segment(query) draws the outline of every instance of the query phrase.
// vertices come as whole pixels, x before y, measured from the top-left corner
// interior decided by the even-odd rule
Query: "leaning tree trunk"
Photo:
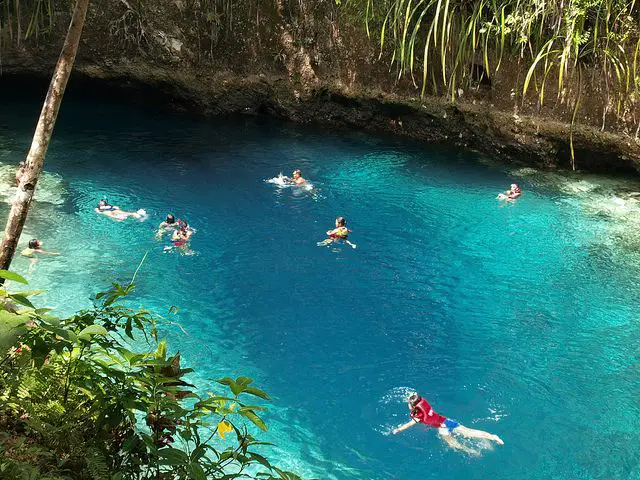
[[[0,269],[9,269],[20,236],[22,232],[38,179],[41,172],[65,89],[74,63],[90,0],[77,0],[65,41],[52,78],[36,128],[30,149],[27,156],[24,169],[20,176],[18,187],[6,225],[0,253]],[[1,285],[4,279],[0,279]]]

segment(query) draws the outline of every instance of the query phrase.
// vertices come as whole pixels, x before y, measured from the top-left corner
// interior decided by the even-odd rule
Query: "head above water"
[[[188,227],[188,223],[186,220],[182,219],[178,219],[177,223],[179,228],[182,230],[186,230]]]
[[[518,187],[518,185],[514,183],[515,184],[511,184],[510,188],[513,190],[517,189]]]
[[[31,239],[28,244],[28,247],[31,249],[37,249],[41,247],[42,243],[42,242],[37,239]]]
[[[98,206],[101,207],[107,207],[111,205],[108,203],[106,198],[104,198],[100,200]]]
[[[336,218],[336,226],[339,227],[344,227],[346,223],[346,222],[345,218],[340,216]]]
[[[295,178],[301,177],[301,171],[300,169],[296,169],[292,172],[292,176]]]
[[[422,399],[422,398],[417,392],[413,392],[409,397],[408,399],[408,403],[413,407],[415,407]]]
[[[167,224],[174,224],[175,222],[175,218],[173,214],[168,214],[165,221],[166,221]]]

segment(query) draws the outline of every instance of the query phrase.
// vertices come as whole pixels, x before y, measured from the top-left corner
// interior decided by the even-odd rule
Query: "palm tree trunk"
[[[30,149],[27,156],[24,169],[20,177],[17,193],[14,198],[9,216],[5,227],[4,236],[0,250],[0,268],[5,270],[9,268],[19,240],[42,168],[63,96],[75,59],[90,0],[77,0],[68,32],[52,78],[36,128]],[[0,279],[0,285],[5,280]]]

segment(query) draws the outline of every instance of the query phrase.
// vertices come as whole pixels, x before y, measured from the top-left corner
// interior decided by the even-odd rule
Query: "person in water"
[[[301,170],[299,169],[295,169],[292,173],[292,177],[286,179],[288,180],[290,184],[294,185],[298,185],[298,186],[306,184],[307,180],[302,177]]]
[[[179,220],[178,224],[178,228],[173,232],[172,237],[172,242],[174,247],[186,249],[188,247],[188,243],[193,233],[193,229],[189,227],[187,222],[183,220]]]
[[[326,246],[331,244],[335,242],[343,241],[355,249],[356,245],[348,241],[348,236],[351,232],[346,226],[346,221],[344,217],[337,217],[335,223],[336,228],[326,231],[328,238],[321,242],[318,242],[318,246]]]
[[[180,227],[177,223],[173,214],[168,214],[165,220],[159,224],[157,233],[157,237],[162,237],[163,233],[174,230]]]
[[[514,200],[520,196],[522,195],[522,190],[516,183],[510,185],[510,189],[503,193],[500,193],[497,197],[497,199],[510,200]]]
[[[21,253],[24,256],[33,258],[37,254],[42,255],[57,256],[61,253],[46,251],[42,249],[43,241],[36,239],[31,239],[28,244],[28,247],[24,249]]]
[[[129,212],[121,210],[120,207],[109,204],[106,199],[102,199],[99,203],[95,209],[96,212],[117,220],[124,220],[130,217],[134,218],[139,219],[146,217],[146,212],[144,209],[140,209],[135,212]]]
[[[473,455],[478,455],[479,452],[464,445],[454,438],[454,435],[460,435],[467,438],[485,439],[495,442],[500,445],[504,444],[499,436],[483,431],[468,428],[451,419],[438,414],[432,408],[428,402],[417,393],[412,393],[408,399],[408,406],[410,411],[411,421],[391,431],[395,435],[419,423],[438,429],[438,433],[445,442],[453,448],[461,450]]]

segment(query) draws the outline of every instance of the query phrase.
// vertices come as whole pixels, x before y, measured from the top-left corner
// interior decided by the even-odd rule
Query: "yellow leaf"
[[[219,423],[217,427],[219,436],[223,439],[225,439],[225,434],[229,432],[233,431],[233,428],[228,422],[224,421]]]

